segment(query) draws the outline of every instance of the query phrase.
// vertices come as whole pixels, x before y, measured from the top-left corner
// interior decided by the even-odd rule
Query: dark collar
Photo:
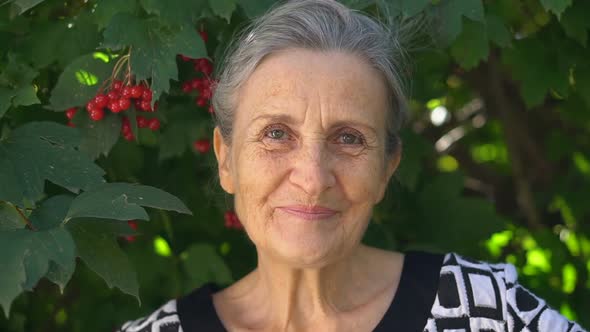
[[[408,251],[405,256],[400,282],[393,300],[390,306],[374,331],[379,332],[399,331],[406,332],[422,331],[429,317],[438,290],[440,270],[443,262],[444,255],[413,251]],[[177,300],[177,309],[181,325],[184,332],[206,331],[211,332],[222,332],[226,331],[215,310],[212,299],[212,294],[219,290],[219,286],[213,283],[208,283]]]

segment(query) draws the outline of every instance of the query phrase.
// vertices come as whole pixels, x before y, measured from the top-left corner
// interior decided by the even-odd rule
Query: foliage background
[[[0,2],[0,165],[0,308],[0,331],[110,331],[124,321],[144,315],[171,298],[181,295],[209,280],[228,285],[255,267],[255,250],[242,231],[224,227],[224,211],[231,209],[231,201],[215,182],[213,154],[195,152],[193,141],[211,137],[212,121],[206,107],[195,106],[195,94],[184,94],[181,83],[197,76],[190,64],[175,56],[208,57],[217,63],[235,30],[270,7],[275,1],[243,0],[10,0]],[[570,318],[590,327],[590,131],[590,51],[588,44],[590,2],[582,0],[344,0],[348,6],[368,12],[385,22],[422,16],[428,42],[410,50],[411,64],[406,67],[411,83],[411,121],[403,132],[404,158],[384,202],[376,209],[365,242],[394,250],[422,249],[441,252],[451,251],[494,262],[507,261],[517,265],[521,282]],[[131,47],[132,72],[140,79],[148,79],[160,104],[157,112],[150,114],[163,122],[158,132],[134,128],[138,142],[129,142],[119,137],[120,118],[113,116],[93,124],[81,110],[75,120],[78,129],[67,128],[63,112],[70,107],[83,107],[110,74],[115,61]],[[135,233],[124,220],[147,217],[136,199],[150,196],[149,221],[140,221],[135,241],[127,242],[123,236]],[[96,190],[103,177],[109,182],[140,183],[165,190],[184,202],[193,214],[187,214],[182,203],[155,189],[111,184]],[[132,199],[120,205],[113,200],[123,194]],[[205,29],[209,40],[205,43],[196,31]]]

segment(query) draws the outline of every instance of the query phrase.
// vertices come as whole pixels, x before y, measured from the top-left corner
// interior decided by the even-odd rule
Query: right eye
[[[263,134],[263,139],[267,139],[271,141],[278,142],[283,142],[289,140],[290,140],[288,130],[281,125],[272,125],[264,129]]]
[[[283,138],[286,134],[284,130],[280,129],[272,129],[268,131],[267,131],[265,136],[272,139],[279,140]]]

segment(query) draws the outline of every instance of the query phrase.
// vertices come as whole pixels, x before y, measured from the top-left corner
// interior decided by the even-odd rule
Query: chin
[[[274,241],[274,245],[271,249],[276,258],[295,268],[319,268],[330,264],[337,260],[342,254],[342,244],[327,240],[321,241],[306,239],[300,239],[296,240],[280,240]]]

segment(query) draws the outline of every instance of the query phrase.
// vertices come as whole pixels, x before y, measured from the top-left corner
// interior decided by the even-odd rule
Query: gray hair
[[[389,106],[386,128],[386,154],[392,154],[398,150],[399,142],[398,132],[405,121],[408,107],[403,87],[400,68],[404,53],[400,45],[399,34],[360,12],[352,10],[333,0],[292,0],[275,7],[264,15],[255,20],[230,47],[221,67],[219,79],[214,91],[212,102],[215,112],[215,121],[226,141],[231,143],[232,125],[236,108],[238,91],[265,57],[273,53],[289,48],[301,48],[322,51],[344,51],[358,56],[366,61],[383,75],[388,86],[389,94]]]

